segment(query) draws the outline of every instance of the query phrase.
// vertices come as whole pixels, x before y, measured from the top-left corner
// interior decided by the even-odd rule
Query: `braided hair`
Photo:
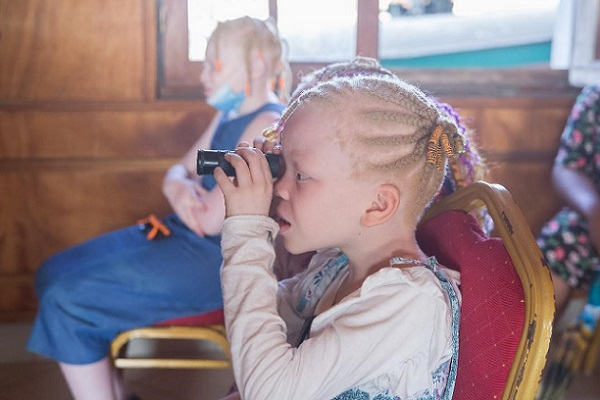
[[[253,50],[257,50],[259,54],[265,61],[271,72],[271,79],[273,90],[283,102],[288,101],[291,85],[291,69],[287,60],[287,45],[280,36],[275,21],[271,18],[263,20],[245,16],[239,18],[218,23],[211,36],[216,46],[216,59],[220,60],[219,56],[220,42],[226,35],[235,35],[235,40],[239,40],[244,55],[245,65],[248,75],[251,76],[252,65],[251,60]],[[248,82],[248,90],[252,90],[251,82]]]
[[[416,87],[397,78],[380,75],[358,75],[347,77],[337,77],[320,83],[303,91],[288,107],[279,122],[277,130],[283,129],[287,120],[296,110],[316,102],[322,110],[328,107],[334,111],[332,118],[343,118],[349,121],[336,135],[342,151],[346,151],[354,161],[353,177],[358,179],[375,174],[404,188],[407,194],[406,206],[411,208],[416,221],[439,189],[443,181],[448,158],[461,153],[464,147],[464,138],[452,117],[440,109],[434,100]]]

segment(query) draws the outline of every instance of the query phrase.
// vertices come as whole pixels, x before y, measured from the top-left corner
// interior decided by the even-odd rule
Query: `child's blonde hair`
[[[377,174],[387,181],[401,185],[409,195],[405,202],[417,220],[442,184],[448,158],[463,152],[464,148],[464,139],[453,118],[439,108],[436,103],[418,88],[397,78],[378,75],[358,75],[351,77],[342,77],[323,82],[302,92],[287,108],[279,123],[278,130],[282,129],[286,121],[297,109],[314,102],[319,102],[319,108],[333,110],[331,118],[344,118],[342,128],[337,135],[340,145],[355,161],[354,176],[358,178]]]
[[[247,16],[218,23],[216,28],[213,32],[210,40],[215,42],[217,65],[219,69],[220,57],[220,42],[225,37],[239,41],[244,57],[246,70],[250,76],[252,67],[251,59],[253,50],[257,50],[271,72],[271,78],[272,88],[282,101],[286,101],[289,96],[291,85],[291,70],[287,60],[287,50],[285,42],[281,39],[274,19],[262,20]],[[251,82],[248,82],[248,90],[252,90]]]
[[[448,115],[456,123],[458,130],[464,138],[464,153],[450,159],[443,186],[436,196],[436,198],[444,197],[454,192],[459,188],[467,186],[475,181],[485,179],[487,168],[484,158],[480,153],[476,143],[474,131],[464,124],[458,113],[448,104],[432,98],[440,110]],[[301,76],[301,80],[291,95],[290,103],[294,100],[305,90],[319,83],[339,77],[351,77],[359,75],[382,76],[396,78],[395,74],[381,65],[378,60],[369,57],[357,56],[349,61],[333,63]],[[264,136],[269,140],[275,141],[279,139],[276,128],[270,128],[264,131]]]
[[[320,82],[327,81],[339,77],[350,77],[360,75],[378,75],[391,77],[396,76],[389,70],[382,67],[378,60],[369,57],[357,56],[350,61],[333,63],[326,66],[310,72],[300,77],[300,82],[292,94],[290,101],[293,101],[302,91],[315,85]]]

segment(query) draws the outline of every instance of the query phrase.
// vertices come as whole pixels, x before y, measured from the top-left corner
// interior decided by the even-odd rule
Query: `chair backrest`
[[[538,384],[546,359],[551,333],[554,311],[553,289],[548,269],[532,234],[520,211],[504,187],[483,182],[477,182],[432,205],[426,214],[417,232],[417,238],[424,251],[435,256],[441,264],[460,271],[462,298],[458,370],[454,399],[462,400],[501,399],[534,399]],[[485,205],[494,222],[496,237],[490,238],[483,233],[474,217],[469,213]]]

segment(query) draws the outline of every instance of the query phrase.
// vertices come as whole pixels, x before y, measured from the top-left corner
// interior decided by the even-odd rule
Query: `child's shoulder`
[[[414,295],[418,295],[435,298],[445,298],[440,279],[429,269],[422,265],[415,265],[401,268],[393,266],[381,269],[367,278],[364,283],[361,290],[361,294],[367,294],[371,292],[379,292],[383,294],[395,294],[404,295],[410,292]],[[459,276],[457,272],[442,268],[449,280],[454,281],[457,285]]]

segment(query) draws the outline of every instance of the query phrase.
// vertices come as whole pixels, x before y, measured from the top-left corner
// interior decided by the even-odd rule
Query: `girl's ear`
[[[383,184],[378,187],[373,200],[370,206],[363,214],[361,218],[361,222],[364,226],[369,227],[376,226],[389,220],[395,213],[399,206],[401,194],[398,188],[392,184]]]

